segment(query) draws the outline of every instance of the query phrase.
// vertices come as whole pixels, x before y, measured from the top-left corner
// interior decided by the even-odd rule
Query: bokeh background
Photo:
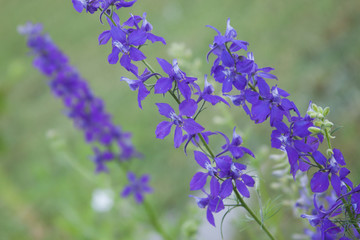
[[[197,167],[191,155],[186,157],[181,149],[173,149],[171,136],[165,140],[154,139],[155,126],[163,119],[157,113],[154,103],[163,100],[160,95],[144,101],[144,111],[137,108],[136,93],[130,91],[126,83],[119,81],[121,76],[130,76],[117,65],[108,65],[107,56],[111,51],[110,46],[97,46],[97,35],[108,28],[99,23],[98,14],[79,14],[74,10],[70,1],[51,1],[39,0],[25,1],[1,1],[0,16],[0,157],[0,239],[160,239],[150,226],[142,208],[134,203],[132,199],[120,199],[119,194],[126,180],[116,165],[111,166],[110,174],[95,175],[93,163],[89,159],[92,148],[84,143],[82,133],[73,129],[72,123],[62,114],[63,108],[61,102],[50,94],[46,78],[33,69],[24,38],[17,33],[16,27],[28,21],[41,22],[56,44],[67,54],[84,78],[88,80],[96,95],[104,99],[108,110],[113,116],[114,122],[133,133],[133,142],[145,156],[143,160],[133,163],[139,173],[152,173],[152,182],[155,192],[149,199],[166,229],[179,239],[221,239],[219,228],[215,229],[204,221],[205,212],[197,209],[195,202],[189,196],[189,182]],[[274,67],[279,80],[278,85],[289,92],[301,112],[305,112],[310,99],[321,106],[328,106],[332,109],[329,117],[340,129],[336,134],[334,145],[341,149],[352,172],[351,178],[357,185],[360,180],[360,164],[357,158],[360,154],[360,2],[356,0],[337,1],[333,0],[254,1],[236,0],[231,1],[201,0],[154,0],[138,2],[130,11],[140,16],[145,10],[154,28],[154,33],[164,37],[169,45],[155,44],[145,48],[145,52],[151,63],[157,56],[169,59],[176,57],[184,59],[183,69],[191,71],[201,78],[210,68],[205,57],[215,32],[204,25],[212,25],[224,32],[227,18],[231,17],[231,24],[238,32],[238,38],[249,42],[258,65]],[[246,140],[245,145],[256,153],[259,159],[252,165],[260,167],[259,175],[262,197],[274,199],[268,207],[280,211],[266,223],[274,232],[278,232],[281,239],[290,239],[293,234],[302,232],[304,220],[292,218],[292,209],[285,204],[296,198],[296,192],[290,196],[281,189],[264,191],[279,180],[272,177],[273,163],[267,155],[278,152],[269,149],[270,133],[267,123],[255,127],[240,110],[217,107],[200,117],[200,121],[210,129],[224,131],[230,135],[235,124]],[[260,230],[246,223],[247,219],[240,211],[226,221],[225,239],[261,239]],[[109,211],[98,212],[92,205],[93,195],[99,190],[112,189],[114,205]],[[129,9],[120,10],[121,20],[128,19]],[[197,235],[189,237],[193,227],[201,229]],[[185,51],[179,45],[183,44],[190,50]],[[221,215],[217,222],[220,227]]]

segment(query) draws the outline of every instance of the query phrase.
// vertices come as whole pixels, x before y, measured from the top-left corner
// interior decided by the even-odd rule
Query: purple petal
[[[209,208],[207,210],[207,219],[209,223],[215,227],[215,223],[213,215]]]
[[[121,196],[125,198],[125,197],[129,196],[132,191],[132,188],[130,186],[126,186],[123,190],[121,194]]]
[[[170,63],[163,59],[159,58],[157,58],[157,60],[159,64],[163,70],[163,71],[169,75],[172,75],[173,69],[172,65]]]
[[[197,108],[198,107],[196,101],[192,99],[187,99],[189,100],[184,100],[184,101],[180,103],[179,108],[180,115],[184,115],[188,117],[189,117],[193,116],[196,112]]]
[[[220,184],[216,178],[214,177],[212,177],[210,183],[210,192],[213,197],[215,197],[219,195],[220,189]]]
[[[138,45],[143,45],[146,41],[146,32],[145,32],[141,30],[138,30],[131,32],[128,37],[129,43],[131,45],[140,46]]]
[[[197,123],[192,119],[190,118],[188,119],[184,119],[183,129],[189,134],[194,134],[202,132],[202,131],[206,129],[199,124]]]
[[[107,43],[110,40],[111,36],[110,30],[106,30],[108,31],[105,31],[99,35],[98,39],[99,45],[103,45]]]
[[[174,147],[176,148],[180,147],[181,143],[182,145],[183,139],[182,131],[181,127],[177,126],[176,125],[174,136]]]
[[[335,148],[333,149],[334,155],[334,156],[337,162],[341,165],[346,165],[346,163],[342,154],[340,150]]]
[[[253,187],[255,183],[254,179],[250,176],[246,174],[243,174],[241,177],[245,184],[250,187]]]
[[[193,177],[191,180],[190,185],[190,190],[193,191],[202,189],[205,185],[207,180],[208,174],[206,173],[201,172],[197,172]]]
[[[328,189],[329,185],[328,173],[326,172],[322,172],[318,171],[320,172],[316,172],[311,180],[310,184],[311,186],[311,190],[315,193],[320,193],[325,191]]]
[[[231,195],[231,194],[233,190],[232,180],[230,178],[226,180],[221,184],[220,195],[220,197],[223,199]]]
[[[331,179],[331,184],[333,187],[338,197],[339,196],[341,195],[341,181],[339,177],[335,174],[332,174]]]
[[[158,79],[156,83],[154,89],[155,87],[155,93],[165,93],[171,89],[172,88],[172,84],[173,80],[169,78],[161,77],[163,78]]]
[[[171,118],[172,114],[174,114],[175,113],[173,109],[169,104],[165,103],[156,103],[157,106],[160,114],[168,118]]]
[[[131,47],[129,51],[130,57],[133,61],[140,61],[146,59],[146,57],[139,49],[132,47]]]
[[[134,193],[135,201],[140,204],[141,203],[144,201],[144,198],[142,194],[140,193],[142,192],[136,192]]]
[[[211,165],[211,163],[207,156],[202,152],[198,151],[194,151],[194,157],[196,161],[202,168],[207,169],[206,165],[208,164]]]
[[[327,159],[321,152],[317,151],[314,151],[316,152],[312,152],[314,153],[312,154],[316,162],[321,165],[326,166],[327,160]]]
[[[250,196],[249,190],[248,190],[246,186],[242,181],[238,180],[236,180],[236,186],[241,195],[242,195],[247,198],[251,197]]]
[[[171,128],[173,124],[172,122],[171,122],[164,121],[160,123],[157,127],[155,132],[156,136],[156,138],[162,139],[166,137],[166,136],[170,134]]]

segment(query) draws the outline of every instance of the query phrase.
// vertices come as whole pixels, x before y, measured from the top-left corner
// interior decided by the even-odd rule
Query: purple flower
[[[148,185],[149,179],[150,181],[150,176],[146,174],[137,179],[135,174],[131,172],[127,172],[127,176],[129,183],[123,190],[121,194],[122,197],[127,197],[131,194],[133,194],[136,202],[140,204],[144,201],[144,194],[146,193],[150,193],[152,192],[152,188]]]
[[[347,174],[345,169],[341,173],[341,178],[337,175],[340,169],[340,165],[344,165],[346,164],[343,157],[341,153],[338,149],[334,149],[334,154],[328,160],[321,152],[317,151],[312,154],[315,161],[320,165],[324,167],[315,173],[312,178],[310,183],[311,189],[314,193],[319,193],[323,192],[327,190],[329,186],[329,176],[331,173],[331,182],[337,194],[340,195],[341,193],[341,180],[345,178]]]
[[[220,184],[217,180],[216,178],[212,178],[210,182],[210,194],[209,194],[204,191],[203,192],[208,196],[205,198],[201,198],[189,195],[191,196],[189,197],[193,197],[196,199],[197,203],[200,208],[204,208],[207,207],[207,221],[215,227],[215,221],[212,213],[215,212],[215,213],[219,212],[224,209],[223,198],[221,197],[221,193]]]
[[[212,166],[210,161],[207,156],[203,153],[198,151],[194,151],[194,156],[196,161],[200,166],[208,171],[207,173],[199,172],[196,173],[193,177],[190,183],[190,189],[191,191],[198,190],[202,189],[205,185],[207,181],[208,176],[210,176],[215,177],[217,170]]]
[[[200,133],[205,129],[200,124],[196,123],[194,119],[191,118],[195,113],[197,109],[197,105],[195,101],[191,99],[185,100],[179,105],[179,115],[177,115],[173,109],[169,104],[165,103],[158,103],[156,104],[158,108],[160,114],[170,119],[170,122],[166,121],[161,122],[157,127],[155,133],[156,133],[156,137],[162,139],[166,137],[170,133],[172,125],[175,125],[174,141],[174,145],[177,149],[184,140],[182,130],[184,130],[190,135]],[[183,119],[183,116],[188,117]]]
[[[342,229],[332,222],[329,218],[337,214],[337,209],[343,204],[340,200],[331,205],[331,207],[327,210],[325,210],[323,206],[318,206],[316,199],[316,195],[315,193],[313,201],[315,209],[312,215],[308,215],[304,214],[300,217],[305,218],[309,220],[310,225],[314,227],[319,226],[321,233],[321,239],[326,239],[324,238],[326,234],[335,234],[335,235],[343,231],[342,230]]]
[[[28,23],[25,27],[20,27],[20,31],[28,37],[28,45],[35,56],[34,65],[47,76],[51,78],[49,85],[53,93],[56,97],[61,98],[65,107],[67,116],[73,120],[75,126],[83,131],[86,142],[93,144],[94,157],[92,158],[96,166],[96,172],[107,171],[105,163],[111,160],[123,161],[139,155],[135,149],[131,142],[131,135],[122,131],[120,127],[115,125],[112,121],[111,116],[106,111],[103,101],[95,96],[92,92],[86,81],[82,79],[74,68],[68,64],[67,58],[51,40],[48,36],[41,33],[41,26]],[[113,146],[114,150],[109,151],[109,146]]]
[[[226,144],[222,146],[223,151],[216,155],[219,156],[229,151],[235,159],[238,159],[244,156],[245,153],[251,155],[249,156],[255,157],[253,153],[248,149],[244,147],[240,146],[242,144],[242,140],[241,136],[237,134],[235,130],[237,128],[235,127],[234,126],[233,133],[233,138],[231,142],[231,144],[228,137],[224,134],[220,132],[217,132],[220,134],[225,138],[226,142]]]
[[[141,109],[142,109],[142,107],[141,102],[148,96],[150,92],[143,83],[153,76],[157,75],[159,74],[153,73],[152,73],[146,68],[142,74],[141,76],[137,76],[138,79],[137,80],[133,80],[125,77],[121,77],[122,82],[123,81],[125,81],[128,83],[131,90],[134,91],[138,89],[138,104]]]
[[[102,1],[96,0],[72,0],[73,6],[77,12],[81,13],[83,9],[86,9],[86,12],[88,12],[92,14],[97,11],[100,6],[100,2]]]
[[[176,59],[173,60],[173,64],[171,65],[170,63],[163,59],[159,58],[157,58],[157,60],[159,64],[165,73],[167,73],[169,77],[163,77],[159,79],[158,80],[155,85],[155,93],[162,94],[166,93],[168,91],[172,88],[173,84],[173,82],[176,82],[178,88],[181,93],[185,98],[186,99],[190,99],[191,95],[191,89],[189,85],[189,84],[193,84],[196,79],[197,78],[188,77],[187,78],[186,73],[182,72],[179,67]]]
[[[117,9],[119,9],[123,7],[129,7],[133,6],[133,4],[138,0],[132,0],[134,1],[127,2],[124,0],[101,0],[101,6],[103,10],[102,11],[100,15],[100,21],[102,24],[102,16],[108,9],[111,5],[115,5]],[[80,0],[82,1],[84,0]]]
[[[197,102],[198,103],[202,100],[209,102],[213,105],[215,105],[220,102],[222,102],[229,106],[230,107],[229,103],[221,97],[216,95],[213,95],[214,91],[214,87],[207,81],[207,75],[205,75],[204,91],[199,90],[201,89],[197,86],[199,85],[194,85],[198,92],[194,94],[200,95],[199,96]]]
[[[133,61],[140,61],[146,59],[146,57],[139,49],[133,46],[139,46],[143,45],[146,41],[146,33],[141,30],[135,30],[127,34],[126,30],[118,26],[111,25],[111,29],[110,31],[112,39],[112,53],[108,56],[108,60],[110,64],[116,64],[119,59],[119,54],[121,53],[123,54],[120,60],[120,64],[127,70],[130,71],[136,75],[138,71],[136,66],[130,62]]]
[[[212,45],[210,45],[211,50],[209,51],[207,55],[207,59],[208,59],[210,54],[212,53],[216,55],[224,64],[224,65],[229,66],[233,65],[234,61],[231,55],[228,51],[226,47],[226,43],[230,42],[231,44],[230,48],[228,49],[232,52],[237,51],[241,49],[247,50],[248,43],[244,41],[234,39],[237,37],[237,33],[233,27],[231,27],[230,22],[230,17],[227,21],[227,27],[224,35],[221,35],[221,32],[214,27],[209,25],[206,27],[209,27],[216,31],[218,35],[214,37],[214,41]]]
[[[237,189],[243,197],[250,198],[250,193],[247,187],[253,187],[255,183],[254,179],[250,176],[244,173],[243,170],[246,170],[246,165],[238,163],[232,161],[231,157],[227,156],[222,156],[215,159],[217,167],[219,168],[218,174],[220,178],[227,178],[222,184],[223,193],[223,197],[227,197],[231,194],[232,190],[232,180],[234,180]]]
[[[166,42],[164,38],[157,36],[150,32],[153,30],[153,26],[147,21],[146,17],[146,13],[143,13],[143,17],[131,15],[131,16],[125,23],[124,21],[124,26],[134,27],[143,31],[146,32],[146,38],[152,42],[152,43],[157,42],[162,42],[165,46],[166,44]],[[140,28],[138,24],[141,21],[142,19],[142,24]]]

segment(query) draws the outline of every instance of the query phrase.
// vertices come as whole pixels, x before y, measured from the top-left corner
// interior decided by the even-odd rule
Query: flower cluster
[[[96,167],[95,171],[98,172],[108,171],[106,163],[110,161],[125,161],[135,157],[141,156],[136,150],[131,142],[131,134],[123,131],[121,128],[113,123],[110,115],[105,111],[105,107],[103,101],[94,95],[87,83],[68,62],[67,58],[52,41],[49,36],[42,33],[42,25],[27,23],[26,25],[19,27],[19,32],[27,36],[28,38],[27,44],[35,58],[33,64],[39,70],[50,79],[49,85],[54,95],[62,100],[66,110],[66,115],[73,120],[75,126],[83,131],[86,141],[93,146],[94,155],[92,158]],[[141,195],[141,190],[133,190],[136,196]],[[138,196],[137,201],[141,200]],[[149,188],[143,188],[148,190]]]
[[[212,54],[216,55],[211,71],[216,81],[222,84],[222,91],[224,95],[229,97],[236,106],[242,105],[245,111],[255,123],[261,123],[270,118],[270,126],[274,128],[271,136],[271,144],[273,148],[279,149],[287,154],[290,166],[290,172],[295,179],[297,171],[307,172],[313,167],[317,168],[310,182],[310,187],[313,193],[315,215],[301,215],[305,218],[308,218],[312,226],[317,227],[323,240],[326,235],[328,239],[336,239],[340,236],[344,239],[350,239],[345,236],[348,229],[357,229],[353,232],[359,231],[358,198],[358,191],[347,176],[351,172],[342,165],[346,165],[344,158],[340,150],[332,147],[330,141],[331,136],[330,131],[333,124],[324,117],[330,112],[328,108],[323,109],[310,102],[307,114],[302,117],[294,103],[287,98],[290,94],[275,85],[270,88],[265,79],[277,79],[275,75],[269,73],[274,69],[267,67],[259,69],[251,52],[244,56],[238,54],[238,50],[247,50],[248,43],[236,39],[237,32],[230,26],[230,20],[228,20],[225,34],[223,35],[216,29],[212,27],[218,34],[215,38],[208,55]],[[330,204],[329,210],[324,211],[324,207],[319,207],[316,201],[316,193],[324,193],[329,187],[329,179],[338,199]],[[341,213],[348,217],[351,223],[345,227],[341,225],[335,217]],[[325,157],[318,149],[325,137],[328,144],[327,154],[329,158]],[[233,85],[236,89],[235,94],[227,94],[233,90]],[[339,208],[344,208],[343,213]]]
[[[136,1],[112,0],[72,0],[75,9],[80,12],[84,9],[93,14],[96,10],[101,9],[100,22],[104,14],[110,29],[100,34],[98,39],[100,45],[107,44],[111,39],[112,51],[107,59],[110,64],[118,63],[134,76],[130,78],[122,77],[121,80],[127,82],[131,90],[138,90],[138,105],[142,109],[142,102],[153,90],[154,94],[170,94],[177,104],[176,108],[166,103],[156,103],[159,113],[168,119],[159,123],[155,131],[156,137],[163,139],[174,129],[174,145],[176,149],[183,145],[185,151],[190,142],[201,151],[194,151],[195,161],[207,172],[197,172],[190,182],[190,190],[200,190],[207,196],[203,197],[195,197],[200,208],[207,208],[207,220],[215,226],[213,215],[226,207],[223,200],[235,194],[238,205],[243,207],[256,219],[243,200],[243,197],[250,197],[249,187],[253,187],[255,182],[253,177],[246,173],[247,167],[242,161],[245,155],[255,156],[250,150],[242,146],[242,140],[234,128],[232,141],[222,132],[208,130],[196,119],[204,109],[204,105],[208,102],[213,106],[221,102],[230,106],[223,96],[228,97],[235,106],[241,106],[252,121],[257,124],[265,122],[268,118],[273,130],[271,136],[271,146],[286,153],[290,167],[290,172],[295,180],[298,173],[314,172],[310,182],[310,188],[312,192],[312,214],[304,214],[316,231],[306,233],[317,239],[349,239],[350,232],[360,233],[359,220],[360,216],[359,186],[355,187],[348,177],[349,173],[341,151],[331,146],[331,124],[325,117],[330,112],[328,108],[323,109],[310,102],[308,112],[302,116],[294,102],[288,99],[289,93],[277,86],[267,83],[277,79],[271,67],[260,68],[256,63],[252,52],[240,53],[248,50],[249,43],[237,39],[237,33],[228,19],[225,34],[212,26],[208,26],[217,32],[207,56],[207,61],[212,55],[216,56],[209,73],[221,85],[222,95],[215,95],[213,86],[207,82],[206,75],[204,88],[202,89],[197,78],[191,77],[181,70],[176,59],[170,62],[161,58],[156,59],[163,73],[157,72],[145,61],[146,57],[141,50],[146,43],[160,42],[166,44],[164,39],[152,33],[153,28],[146,18],[146,13],[141,16],[132,15],[123,23],[113,9],[131,7]],[[128,177],[134,187],[126,190],[123,195],[134,192],[137,200],[142,199],[137,192],[148,188],[138,187],[138,183],[147,184],[145,180],[136,181],[133,175]],[[208,145],[214,136],[223,136],[225,144],[217,154]],[[329,193],[330,182],[337,197],[322,204],[318,204],[317,195]],[[327,146],[326,156],[320,152],[320,145],[326,139]],[[140,76],[137,62],[142,62],[146,67]],[[348,224],[342,224],[338,219],[339,213],[346,218]],[[265,226],[261,224],[265,232],[272,238]],[[209,179],[210,194],[206,188]],[[107,159],[109,155],[105,154],[102,158]]]

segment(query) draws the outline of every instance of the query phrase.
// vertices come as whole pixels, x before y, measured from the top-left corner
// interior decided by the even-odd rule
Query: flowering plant
[[[349,177],[350,170],[345,167],[346,163],[340,150],[332,146],[333,124],[327,118],[330,109],[320,107],[310,101],[306,114],[301,114],[294,102],[289,99],[290,94],[273,83],[277,79],[271,67],[259,67],[252,52],[248,51],[249,43],[237,38],[237,32],[231,25],[228,18],[224,34],[213,26],[207,26],[215,30],[216,34],[206,57],[212,64],[209,73],[220,87],[221,93],[215,92],[213,85],[207,81],[208,76],[204,75],[204,83],[181,70],[177,60],[168,61],[157,56],[158,67],[163,72],[158,72],[146,61],[147,57],[142,50],[146,45],[158,42],[166,44],[165,39],[153,33],[153,26],[148,22],[146,12],[142,16],[132,15],[125,21],[120,21],[124,15],[118,15],[117,10],[132,7],[136,1],[112,0],[72,0],[75,10],[79,12],[85,11],[91,14],[99,12],[100,22],[107,23],[108,29],[99,35],[98,41],[101,46],[111,42],[111,52],[108,56],[109,64],[119,64],[134,77],[122,77],[121,80],[127,83],[132,91],[137,91],[138,106],[142,109],[142,102],[151,94],[170,95],[174,101],[173,106],[164,102],[156,103],[158,112],[167,119],[159,123],[155,130],[155,138],[167,138],[173,129],[174,148],[183,148],[186,155],[193,156],[196,162],[202,169],[190,180],[190,191],[201,191],[200,196],[192,196],[200,208],[206,208],[206,218],[211,225],[216,226],[214,214],[241,206],[260,227],[268,238],[277,239],[275,235],[247,202],[244,198],[252,198],[257,177],[256,171],[250,171],[246,159],[251,162],[256,156],[251,150],[243,146],[243,140],[234,126],[232,140],[222,131],[207,129],[206,123],[200,123],[199,116],[209,107],[219,104],[240,106],[255,124],[265,123],[268,119],[271,130],[271,146],[285,153],[289,163],[289,172],[295,181],[308,175],[311,177],[309,186],[302,184],[301,203],[295,206],[305,212],[300,216],[308,220],[313,229],[306,229],[305,234],[312,239],[352,239],[359,236],[360,200],[360,186],[352,183]],[[54,94],[62,99],[69,116],[84,133],[86,141],[93,145],[94,155],[93,159],[97,172],[108,171],[107,162],[114,161],[120,163],[140,156],[130,141],[130,136],[112,123],[110,115],[105,112],[102,101],[93,95],[86,83],[68,63],[67,59],[46,35],[42,34],[40,25],[27,24],[18,30],[28,36],[28,45],[35,55],[34,65],[47,76],[51,78],[50,85]],[[131,170],[127,174],[129,183],[120,194],[124,197],[134,194],[136,202],[144,203],[144,193],[150,193],[152,188],[148,186],[149,176],[144,175],[138,179]],[[154,227],[166,239],[173,239],[159,225],[156,219],[152,218]],[[213,146],[218,138],[222,139],[221,148]],[[324,151],[320,145],[326,145]],[[189,148],[194,149],[190,154]]]

